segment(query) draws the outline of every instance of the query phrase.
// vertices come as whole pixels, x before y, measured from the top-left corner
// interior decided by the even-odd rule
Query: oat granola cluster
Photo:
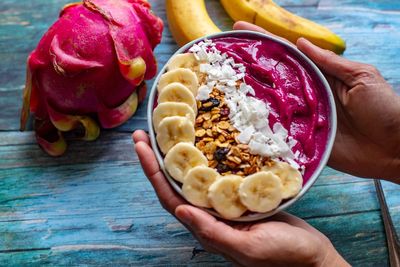
[[[234,174],[242,176],[246,176],[260,171],[262,167],[266,165],[270,166],[272,161],[269,158],[251,154],[248,145],[239,143],[235,138],[241,133],[231,125],[229,121],[229,109],[224,100],[224,93],[214,88],[210,94],[210,98],[204,101],[197,101],[198,110],[198,114],[195,121],[195,133],[196,137],[195,146],[208,158],[209,167],[216,168],[219,173],[223,175]]]

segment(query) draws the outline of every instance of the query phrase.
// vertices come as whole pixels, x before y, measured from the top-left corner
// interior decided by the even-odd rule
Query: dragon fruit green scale
[[[129,119],[136,111],[138,104],[146,97],[146,87],[144,80],[153,78],[158,70],[153,51],[156,45],[160,44],[164,22],[151,12],[149,3],[144,0],[85,0],[81,3],[69,4],[63,8],[58,19],[43,36],[38,45],[28,58],[26,84],[23,95],[23,106],[21,114],[21,130],[24,130],[30,112],[34,113],[34,126],[37,142],[48,154],[55,156],[63,155],[67,147],[63,133],[76,129],[83,129],[82,140],[94,140],[98,137],[100,127],[107,128],[117,127]]]

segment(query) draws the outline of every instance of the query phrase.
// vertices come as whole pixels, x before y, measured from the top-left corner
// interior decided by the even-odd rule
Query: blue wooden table
[[[223,258],[206,252],[178,222],[161,208],[149,183],[144,176],[134,152],[130,134],[135,129],[146,128],[145,104],[141,106],[136,116],[118,129],[103,132],[97,141],[90,143],[75,142],[70,144],[67,154],[57,159],[49,157],[38,148],[31,131],[20,133],[18,123],[27,54],[33,49],[44,32],[55,21],[59,8],[69,0],[1,0],[0,5],[0,266],[73,265],[117,266],[124,265],[230,265]],[[326,168],[314,187],[295,205],[290,209],[292,213],[305,219],[329,237],[342,255],[355,266],[388,266],[386,241],[378,202],[372,181],[354,177]],[[351,59],[376,65],[396,90],[400,93],[400,1],[384,0],[371,1],[357,0],[281,0],[276,2],[294,12],[330,27],[347,41],[348,48],[344,56]],[[400,205],[399,186],[384,182],[385,193],[396,225],[400,222]],[[156,50],[160,68],[177,48],[166,24],[162,43]],[[207,5],[213,18],[222,29],[231,29],[232,22],[216,0],[209,0]],[[153,0],[154,11],[166,21],[164,1]]]

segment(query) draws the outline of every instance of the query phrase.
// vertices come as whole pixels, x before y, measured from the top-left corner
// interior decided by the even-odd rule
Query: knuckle
[[[371,74],[378,74],[379,72],[375,66],[368,64],[367,63],[365,67],[367,72]]]
[[[356,84],[359,86],[363,87],[367,87],[367,85],[372,83],[377,80],[379,80],[381,76],[379,71],[375,66],[367,64],[361,64],[360,67],[356,69],[353,76],[356,80]]]
[[[373,78],[377,76],[378,74],[379,76],[379,72],[376,67],[372,65],[367,64],[363,67],[362,72],[363,76],[366,78]]]

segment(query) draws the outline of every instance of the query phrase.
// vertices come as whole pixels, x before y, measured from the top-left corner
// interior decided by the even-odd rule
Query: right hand
[[[324,73],[332,89],[336,102],[338,121],[338,129],[329,165],[334,168],[357,176],[373,178],[382,178],[393,182],[400,183],[400,98],[382,76],[376,68],[370,65],[350,61],[337,55],[330,51],[321,49],[301,37],[297,42],[297,47],[312,60]],[[237,22],[233,27],[237,30],[241,29],[257,31],[270,34],[258,26],[244,22]]]
[[[386,81],[374,66],[350,61],[331,52],[315,46],[305,39],[299,39],[297,43],[298,48],[314,61],[325,74],[335,96],[338,119],[338,130],[330,160],[329,165],[336,169],[355,175],[363,177],[387,179],[399,183],[400,179],[400,98]]]

